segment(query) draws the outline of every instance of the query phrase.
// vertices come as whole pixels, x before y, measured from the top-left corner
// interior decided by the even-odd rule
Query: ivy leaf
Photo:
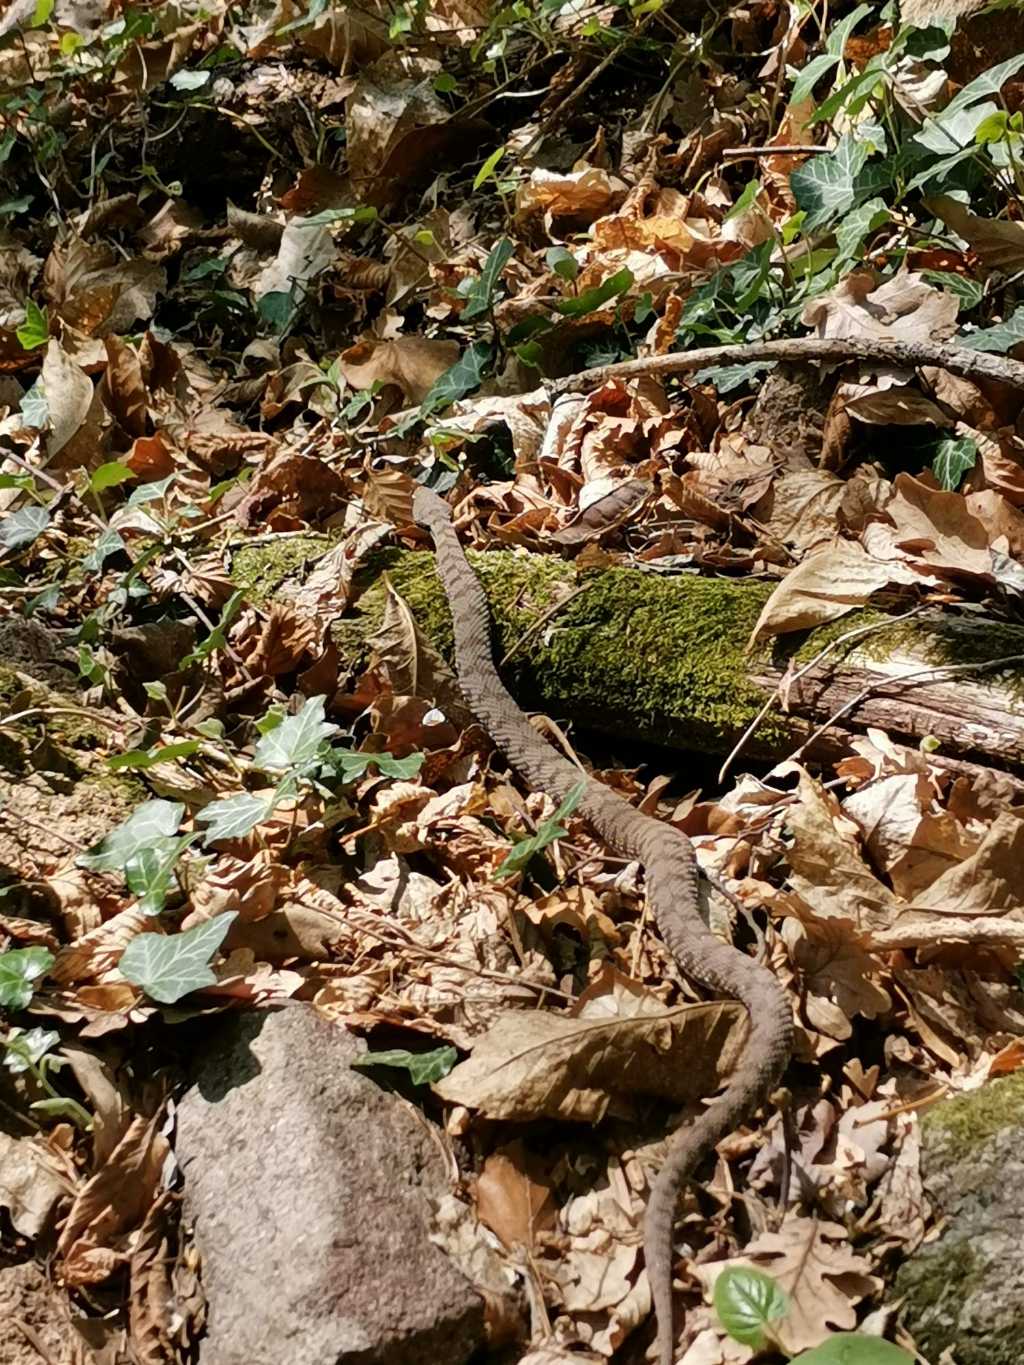
[[[39,1026],[27,1031],[12,1027],[7,1036],[4,1064],[13,1074],[22,1074],[38,1063],[48,1052],[60,1042],[60,1036],[56,1031],[46,1030]]]
[[[0,524],[0,549],[15,550],[31,545],[50,525],[50,514],[46,507],[30,505],[6,517]]]
[[[197,822],[206,825],[205,838],[206,843],[243,838],[272,814],[276,804],[272,798],[260,797],[244,791],[233,796],[212,802],[196,815]]]
[[[571,789],[552,816],[540,824],[535,834],[516,843],[491,877],[495,880],[521,872],[534,855],[566,835],[567,831],[560,822],[576,809],[586,789],[586,783],[583,779]]]
[[[984,294],[984,287],[979,281],[951,271],[926,270],[921,272],[927,281],[955,295],[961,302],[961,308],[966,311],[974,308],[980,303]],[[966,344],[966,339],[958,338],[957,344]]]
[[[113,830],[91,850],[76,859],[76,865],[95,871],[123,871],[131,858],[144,848],[165,849],[176,834],[184,814],[184,804],[154,799],[145,802],[135,809],[125,822]]]
[[[811,1350],[800,1355],[794,1365],[913,1365],[914,1357],[891,1343],[881,1338],[852,1333],[838,1333],[828,1338],[825,1342]]]
[[[107,559],[125,548],[124,542],[120,534],[108,526],[99,535],[91,551],[82,561],[82,568],[87,572],[99,572]]]
[[[841,56],[830,52],[816,55],[800,69],[793,87],[790,98],[791,104],[797,104],[809,97],[818,81],[827,73],[834,70],[840,64]]]
[[[545,253],[545,263],[558,277],[568,282],[574,281],[577,277],[579,272],[579,266],[575,256],[566,248],[560,245],[549,248]]]
[[[126,947],[118,964],[122,977],[141,988],[151,999],[163,1004],[172,1004],[194,991],[215,983],[216,977],[209,965],[222,943],[237,912],[227,911],[186,931],[172,935],[146,933],[136,936]]]
[[[628,290],[634,279],[633,273],[627,266],[597,285],[585,290],[574,297],[555,302],[555,309],[564,316],[576,317],[585,315],[596,310],[612,299]]]
[[[931,465],[932,471],[941,487],[947,491],[956,491],[964,475],[974,467],[977,457],[978,449],[974,439],[966,438],[945,438],[938,443]]]
[[[160,847],[148,847],[141,849],[130,857],[125,864],[124,875],[128,889],[138,900],[138,908],[146,916],[157,916],[163,911],[172,882],[175,867],[181,854],[195,840],[194,834]]]
[[[837,226],[835,232],[836,242],[840,258],[851,258],[858,252],[868,234],[875,231],[889,221],[891,215],[888,207],[880,197],[873,197],[850,211]]]
[[[342,781],[348,783],[364,775],[372,765],[384,776],[402,778],[414,777],[420,770],[425,758],[424,753],[414,753],[400,759],[386,753],[374,753],[337,749],[332,749],[326,762],[340,774]]]
[[[45,976],[54,961],[53,955],[46,947],[34,946],[28,948],[11,950],[0,955],[0,1007],[14,1011],[21,1010],[28,1006],[34,993],[35,983]]]
[[[767,1325],[784,1317],[789,1311],[788,1297],[771,1277],[755,1269],[742,1266],[731,1266],[722,1271],[715,1282],[713,1297],[714,1307],[722,1326],[733,1339],[747,1346],[760,1349],[765,1343],[764,1329]]]
[[[408,1071],[414,1084],[420,1085],[429,1084],[441,1079],[451,1071],[458,1058],[457,1048],[450,1046],[444,1046],[425,1053],[414,1053],[404,1050],[396,1049],[367,1053],[353,1060],[351,1064],[355,1068],[368,1070],[380,1066],[403,1068]]]
[[[754,361],[743,364],[704,367],[692,375],[691,383],[709,383],[714,385],[720,394],[726,394],[749,383],[762,372],[775,368],[775,362],[765,361]]]
[[[514,252],[514,244],[506,237],[502,237],[490,252],[481,274],[470,281],[466,296],[469,302],[461,314],[461,321],[468,321],[489,311],[496,286],[503,270]]]
[[[1004,354],[1016,345],[1024,340],[1024,305],[1016,309],[1012,315],[1003,322],[969,335],[955,338],[958,345],[991,353]]]
[[[114,771],[127,769],[138,770],[145,770],[159,763],[173,761],[181,757],[186,757],[196,752],[200,746],[199,741],[190,740],[163,746],[153,746],[144,750],[134,750],[107,758],[107,767]]]
[[[25,305],[26,315],[25,321],[16,329],[16,335],[21,346],[26,351],[35,349],[47,343],[49,336],[49,326],[46,312],[38,307],[31,299],[26,299]]]
[[[421,405],[421,415],[426,416],[455,402],[479,387],[492,355],[492,346],[486,342],[475,342],[466,349],[455,363],[440,375],[426,395]]]
[[[320,696],[306,700],[300,712],[284,719],[260,741],[255,750],[253,760],[255,767],[276,772],[291,769],[302,769],[315,759],[323,743],[340,728],[324,719],[326,697]]]
[[[91,492],[98,493],[136,478],[135,472],[121,461],[114,460],[103,464],[96,469],[89,480],[89,488]]]
[[[887,173],[881,164],[870,167],[866,165],[870,149],[866,143],[857,141],[848,134],[841,141],[833,153],[816,156],[790,174],[790,185],[799,208],[808,214],[803,223],[804,232],[809,232],[850,212],[860,200],[868,197],[885,183]]]

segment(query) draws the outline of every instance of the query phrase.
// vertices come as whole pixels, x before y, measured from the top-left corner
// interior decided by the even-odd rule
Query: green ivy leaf
[[[199,741],[189,740],[163,746],[155,746],[142,750],[134,750],[110,757],[106,761],[109,768],[114,771],[129,769],[134,770],[144,770],[163,762],[171,762],[182,757],[188,757],[197,751],[200,746]]]
[[[25,304],[26,314],[25,320],[16,330],[16,335],[22,348],[27,351],[32,350],[47,343],[49,336],[49,328],[47,316],[44,310],[40,309],[31,299],[27,299]]]
[[[545,252],[545,263],[558,277],[568,282],[572,282],[577,278],[579,271],[579,265],[574,255],[566,247],[558,245],[550,248]]]
[[[184,805],[160,799],[145,801],[134,810],[127,820],[113,830],[91,850],[76,859],[77,865],[94,871],[123,871],[131,857],[144,848],[162,849],[168,847],[168,841],[173,842],[184,813]]]
[[[501,146],[486,159],[479,169],[473,181],[473,191],[478,190],[493,174],[497,166],[505,154],[505,147]]]
[[[15,1011],[25,1009],[31,1001],[36,984],[47,972],[54,962],[53,954],[45,947],[35,946],[27,948],[11,950],[0,955],[0,1007]]]
[[[400,778],[411,778],[420,771],[425,758],[424,753],[414,753],[400,759],[386,753],[375,753],[336,749],[332,749],[324,764],[333,766],[344,782],[351,782],[364,775],[374,765],[383,776]]]
[[[1004,354],[1024,340],[1024,306],[1020,306],[1003,322],[968,335],[956,337],[956,343],[967,348],[993,353]]]
[[[368,1070],[380,1066],[403,1068],[408,1071],[414,1084],[430,1084],[441,1079],[451,1071],[458,1058],[457,1049],[451,1046],[444,1046],[425,1053],[414,1053],[404,1050],[396,1049],[367,1053],[353,1060],[351,1065],[356,1068]]]
[[[555,303],[555,309],[564,316],[576,317],[585,315],[596,310],[612,299],[628,290],[634,281],[633,273],[627,266],[597,285],[583,291],[578,295]]]
[[[865,143],[856,141],[851,135],[846,135],[832,154],[816,155],[790,175],[790,185],[799,208],[807,213],[802,227],[805,233],[831,222],[848,213],[861,201],[883,186],[888,177],[883,165],[867,166],[869,147]]]
[[[338,731],[338,726],[325,720],[325,696],[307,699],[299,712],[284,719],[260,741],[255,750],[253,760],[255,767],[269,771],[302,770],[315,759],[323,743]]]
[[[841,1333],[833,1336],[817,1347],[800,1355],[794,1365],[913,1365],[914,1357],[884,1339],[861,1334]]]
[[[851,258],[859,252],[866,237],[889,221],[891,216],[889,208],[880,197],[873,197],[851,210],[836,227],[835,232],[836,242],[840,258],[846,259]]]
[[[947,491],[956,491],[964,475],[974,467],[977,457],[978,449],[974,439],[966,438],[944,438],[938,444],[931,465],[932,471],[941,487]]]
[[[539,825],[536,833],[516,843],[492,876],[494,880],[521,872],[536,854],[566,835],[567,831],[561,822],[576,809],[586,790],[586,781],[582,780],[570,790],[553,815]]]
[[[486,342],[473,342],[450,368],[440,375],[426,395],[420,409],[421,415],[426,416],[446,407],[478,388],[492,357],[492,346]]]
[[[742,1266],[732,1266],[725,1269],[715,1281],[713,1300],[715,1310],[723,1327],[734,1340],[756,1349],[765,1345],[765,1326],[784,1317],[789,1312],[789,1303],[786,1295],[771,1277],[755,1269]]]
[[[82,568],[87,572],[99,572],[107,559],[125,548],[125,544],[119,532],[107,526],[99,535],[91,551],[82,561]]]
[[[762,361],[753,361],[743,364],[705,367],[692,375],[692,383],[709,383],[714,385],[720,394],[729,393],[751,382],[763,371],[773,369],[776,362]]]
[[[89,488],[91,492],[98,493],[137,478],[135,472],[121,461],[114,460],[103,464],[96,469],[89,480]]]
[[[5,517],[0,524],[0,549],[13,550],[24,548],[33,543],[49,526],[51,518],[47,508],[37,505],[30,505]]]
[[[27,1031],[17,1028],[12,1028],[7,1035],[6,1050],[4,1061],[6,1068],[14,1074],[21,1074],[38,1064],[47,1053],[60,1042],[60,1036],[56,1031],[46,1030],[39,1026]]]
[[[146,847],[131,855],[125,864],[124,875],[128,890],[137,898],[139,911],[148,916],[157,916],[163,911],[172,883],[174,870],[182,853],[195,839],[196,835],[189,835],[160,847]]]
[[[243,838],[272,814],[275,807],[273,799],[242,792],[235,795],[212,802],[196,815],[196,821],[207,826],[205,838],[206,843]]]
[[[470,281],[466,295],[468,302],[461,314],[461,321],[467,321],[486,313],[490,310],[494,292],[501,274],[513,253],[515,245],[506,237],[502,237],[490,252],[480,275]]]
[[[238,912],[227,911],[182,933],[171,935],[144,933],[133,938],[123,952],[119,964],[119,970],[125,979],[138,986],[152,999],[163,1004],[172,1004],[194,991],[215,983],[216,977],[209,965],[222,943]]]

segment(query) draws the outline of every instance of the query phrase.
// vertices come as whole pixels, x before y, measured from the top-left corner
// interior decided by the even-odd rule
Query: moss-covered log
[[[936,742],[946,760],[1024,770],[1024,628],[971,616],[934,612],[899,622],[865,610],[807,635],[785,637],[769,652],[747,653],[747,642],[772,585],[684,575],[669,579],[636,569],[614,568],[580,576],[572,564],[553,558],[506,551],[470,555],[484,584],[494,620],[495,658],[509,657],[502,674],[521,703],[619,736],[626,735],[716,756],[729,752],[785,676],[833,645],[829,655],[786,691],[786,711],[778,704],[760,721],[744,752],[769,759],[789,753],[867,688],[871,692],[814,744],[821,757],[845,745],[851,732],[878,725],[903,743]],[[383,617],[385,573],[409,605],[425,634],[450,658],[452,652],[451,617],[429,553],[393,550],[375,553],[362,575],[355,607],[335,628],[345,663],[358,668]],[[239,549],[232,568],[235,579],[266,599],[303,574],[327,544],[312,538]],[[971,666],[952,676],[903,676],[951,664]],[[836,644],[838,638],[866,624],[877,627],[857,641]],[[1016,661],[993,668],[991,662],[1009,657]]]

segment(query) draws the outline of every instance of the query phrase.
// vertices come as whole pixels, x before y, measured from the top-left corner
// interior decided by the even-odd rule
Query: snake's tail
[[[703,1156],[736,1128],[738,1112],[748,1114],[773,1091],[788,1061],[788,1042],[792,1034],[792,1014],[781,990],[777,991],[781,1009],[766,1012],[763,999],[759,999],[757,1011],[750,1009],[751,1028],[741,1063],[724,1092],[695,1121],[677,1132],[653,1186],[646,1211],[644,1233],[645,1256],[657,1327],[657,1365],[673,1365],[675,1346],[673,1303],[673,1232],[679,1194]],[[764,1060],[767,1054],[775,1058],[771,1078],[766,1073]]]
[[[695,1122],[678,1134],[652,1192],[645,1223],[645,1253],[657,1320],[659,1365],[672,1365],[674,1338],[672,1306],[672,1236],[678,1191],[704,1155],[765,1099],[777,1083],[791,1052],[792,1014],[786,997],[772,973],[710,933],[698,911],[698,872],[693,846],[684,833],[638,812],[608,788],[588,777],[578,809],[611,844],[642,862],[647,872],[647,894],[659,931],[680,969],[694,980],[744,1003],[750,1016],[750,1032],[743,1058],[725,1090]],[[429,529],[435,542],[438,570],[451,604],[459,680],[470,706],[509,761],[537,786],[561,800],[581,782],[581,770],[541,741],[499,678],[491,656],[487,602],[481,584],[469,566],[452,525],[450,507],[433,492],[419,487],[413,497],[413,517]]]

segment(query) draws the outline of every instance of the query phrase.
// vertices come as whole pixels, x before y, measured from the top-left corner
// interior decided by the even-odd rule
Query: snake
[[[792,1054],[793,1018],[788,999],[771,970],[709,931],[699,909],[699,869],[693,844],[683,831],[640,811],[550,746],[539,734],[501,680],[491,653],[489,611],[484,591],[461,546],[447,501],[420,485],[413,494],[412,511],[415,521],[429,532],[434,544],[437,570],[453,620],[457,680],[471,711],[527,784],[561,802],[584,783],[576,809],[607,844],[644,867],[646,900],[660,935],[682,973],[698,985],[738,1001],[747,1009],[749,1024],[743,1052],[723,1091],[691,1122],[672,1134],[667,1155],[652,1186],[644,1218],[644,1252],[656,1321],[658,1365],[673,1365],[675,1335],[673,1323],[673,1233],[678,1195],[705,1155],[753,1114],[775,1090]]]

